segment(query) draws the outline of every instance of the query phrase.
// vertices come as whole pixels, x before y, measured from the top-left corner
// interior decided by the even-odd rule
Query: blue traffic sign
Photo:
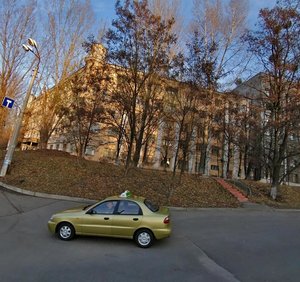
[[[12,108],[15,101],[13,99],[6,97],[5,96],[2,102],[2,106],[5,107],[9,108],[10,109]]]

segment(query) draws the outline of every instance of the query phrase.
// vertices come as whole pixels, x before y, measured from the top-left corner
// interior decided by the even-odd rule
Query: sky
[[[91,0],[92,5],[96,15],[97,21],[102,21],[110,24],[115,17],[115,13],[114,9],[115,1],[113,0]],[[272,8],[275,4],[277,0],[249,0],[249,10],[248,21],[249,27],[253,27],[255,22],[257,21],[258,14],[260,9],[265,7]],[[192,16],[193,0],[182,0],[182,8],[181,12],[184,17],[186,22],[188,22],[191,20]]]
[[[102,24],[105,23],[107,28],[110,25],[113,19],[116,19],[115,11],[114,7],[115,7],[115,0],[90,0],[95,13],[96,19],[97,22]],[[260,9],[265,8],[273,8],[276,3],[276,0],[248,0],[249,6],[248,4],[248,9],[247,28],[251,30],[255,29],[255,23],[257,23],[259,13]],[[192,20],[193,14],[193,4],[194,0],[181,0],[182,5],[181,10],[181,14],[183,18],[186,25]],[[244,73],[245,77],[253,76],[250,69],[250,73]],[[97,35],[97,30],[92,34]],[[220,0],[227,2],[230,0]],[[95,27],[98,25],[96,23]]]

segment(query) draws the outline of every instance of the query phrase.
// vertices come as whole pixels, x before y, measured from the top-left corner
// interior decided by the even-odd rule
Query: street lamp
[[[6,154],[3,163],[0,174],[0,178],[5,176],[10,165],[15,148],[17,144],[18,137],[22,123],[23,116],[26,109],[29,98],[33,87],[34,81],[37,75],[40,61],[40,55],[38,50],[36,41],[30,38],[28,40],[28,45],[24,44],[22,46],[25,51],[28,52],[28,51],[34,54],[38,61],[33,73],[32,77],[30,81],[28,89],[26,93],[25,98],[22,105],[20,109],[20,113],[17,116],[14,127],[13,132],[9,141]]]

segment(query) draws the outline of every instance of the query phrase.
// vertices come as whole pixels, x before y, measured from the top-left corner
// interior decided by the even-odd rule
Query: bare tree
[[[61,108],[67,100],[64,94],[64,82],[72,72],[78,69],[85,53],[82,47],[82,44],[93,21],[93,12],[89,0],[84,1],[74,0],[70,1],[60,0],[51,0],[44,3],[43,11],[46,10],[47,12],[40,15],[44,28],[42,33],[45,34],[42,52],[42,57],[44,68],[42,71],[42,76],[44,79],[41,83],[46,92],[55,85],[51,91],[51,95],[44,95],[44,107],[41,107],[41,111],[39,115],[44,117],[40,122],[40,145],[43,149],[45,147],[49,138],[57,125],[57,117]]]
[[[105,106],[107,89],[109,78],[105,62],[104,60],[101,64],[97,63],[88,63],[84,72],[80,72],[71,78],[70,84],[66,90],[70,92],[69,103],[68,107],[64,107],[62,111],[64,114],[59,129],[61,130],[61,134],[65,136],[65,141],[75,145],[78,156],[84,157],[88,147],[94,145],[90,142],[96,142],[94,137],[99,135],[100,131],[104,129],[100,127],[104,124],[105,118]],[[64,134],[66,128],[68,133],[69,134]]]
[[[260,20],[258,30],[249,33],[247,39],[250,51],[254,54],[263,67],[263,77],[265,88],[256,99],[263,107],[261,126],[263,133],[263,150],[266,157],[266,161],[265,165],[269,169],[272,182],[271,197],[276,199],[278,187],[287,175],[299,165],[298,160],[300,154],[300,149],[297,143],[293,141],[298,135],[299,129],[299,106],[300,102],[299,95],[299,79],[300,75],[299,71],[300,53],[299,45],[300,15],[297,6],[282,6],[278,5],[271,9],[262,9],[259,16]],[[281,1],[284,3],[295,4],[300,3],[297,1]],[[293,161],[291,166],[285,165],[287,161]]]
[[[186,61],[185,80],[188,81],[198,88],[198,93],[203,96],[203,103],[205,107],[198,121],[198,126],[203,134],[203,143],[201,147],[201,155],[200,164],[202,173],[209,175],[212,131],[212,123],[216,109],[213,101],[215,93],[218,89],[226,87],[220,85],[221,80],[230,76],[235,77],[245,62],[245,58],[241,56],[243,49],[240,38],[245,30],[246,11],[247,1],[230,0],[228,5],[219,0],[212,1],[202,0],[194,0],[194,19],[191,26],[191,35],[187,42],[188,51],[185,61]]]
[[[175,176],[175,171],[178,161],[179,153],[181,150],[181,159],[180,157],[181,165],[180,170],[182,175],[185,170],[191,171],[188,160],[192,153],[191,151],[192,143],[197,127],[197,121],[199,117],[200,97],[197,92],[197,89],[190,86],[182,88],[180,95],[175,98],[176,108],[175,119],[176,125],[179,129],[178,136],[178,144],[175,156],[175,160],[173,170],[173,176]]]
[[[174,43],[170,49],[170,54],[169,56],[171,60],[178,52],[182,51],[185,46],[183,46],[184,39],[185,35],[184,16],[181,11],[182,0],[149,0],[149,5],[152,12],[156,15],[161,17],[161,19],[166,21],[173,18],[175,19],[173,26],[172,24],[171,32],[176,34],[177,39],[176,43]]]
[[[164,21],[159,15],[153,14],[149,8],[147,0],[137,1],[125,0],[123,6],[120,1],[116,1],[116,13],[118,18],[112,22],[113,28],[108,31],[106,38],[108,49],[110,62],[119,66],[116,70],[118,74],[118,89],[114,96],[115,100],[124,111],[127,117],[129,133],[127,135],[128,150],[126,164],[127,168],[132,161],[136,167],[139,163],[142,146],[145,144],[145,132],[152,132],[149,128],[158,123],[159,114],[162,109],[162,102],[161,89],[158,82],[159,76],[165,74],[169,66],[169,52],[172,45],[175,41],[175,36],[171,31],[174,22],[173,18]]]
[[[36,1],[26,1],[21,3],[15,0],[2,0],[0,7],[0,58],[1,56],[0,65],[1,66],[0,73],[0,102],[6,96],[13,98],[21,99],[20,95],[24,93],[22,84],[26,75],[31,69],[30,64],[26,65],[27,56],[24,55],[24,51],[22,48],[22,44],[26,43],[28,38],[33,36],[35,31],[35,23],[33,14]],[[4,129],[8,127],[6,122],[8,111],[5,109],[1,109],[0,114],[0,138],[3,143],[5,131]]]
[[[246,137],[244,125],[250,123],[249,117],[248,106],[247,102],[244,98],[232,93],[227,93],[219,96],[215,94],[215,112],[212,130],[213,138],[218,141],[221,146],[221,153],[220,157],[221,165],[221,175],[223,178],[236,177],[241,176],[242,154],[245,151],[244,144],[248,145],[249,139],[245,143],[245,137]],[[232,163],[232,170],[230,170],[230,164]]]
[[[215,64],[214,75],[218,83],[218,81],[222,78],[231,76],[235,80],[238,73],[242,70],[246,62],[245,57],[241,56],[244,51],[241,39],[241,37],[245,32],[245,25],[246,23],[248,0],[231,0],[225,4],[224,1],[216,0],[211,1],[205,0],[194,0],[194,19],[191,27],[193,36],[197,34],[199,42],[201,41],[204,53],[212,48],[215,49],[210,54]]]

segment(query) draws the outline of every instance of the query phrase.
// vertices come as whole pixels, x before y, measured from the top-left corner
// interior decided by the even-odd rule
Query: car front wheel
[[[151,231],[146,229],[140,229],[142,230],[138,230],[135,234],[135,241],[138,246],[142,248],[146,248],[150,247],[153,243],[154,239],[154,237]]]
[[[58,237],[62,240],[68,241],[69,240],[73,239],[75,235],[75,231],[73,226],[69,223],[61,223],[58,228]]]

